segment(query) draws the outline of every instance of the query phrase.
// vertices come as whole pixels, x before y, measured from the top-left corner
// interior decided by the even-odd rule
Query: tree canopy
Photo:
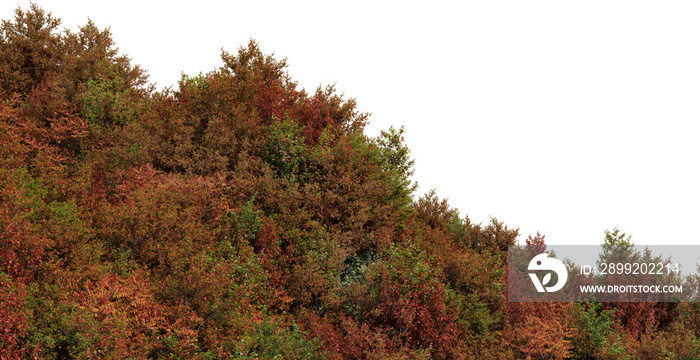
[[[375,139],[363,133],[369,115],[358,111],[355,100],[342,97],[332,85],[308,94],[289,77],[285,61],[263,54],[254,40],[234,53],[223,52],[221,68],[205,74],[182,76],[177,87],[156,92],[144,70],[118,51],[109,32],[90,21],[75,32],[61,28],[59,19],[35,5],[2,22],[0,34],[0,358],[83,359],[421,359],[555,359],[686,358],[698,355],[699,318],[696,307],[652,304],[595,305],[507,303],[507,247],[516,243],[518,231],[493,218],[489,224],[474,224],[433,192],[417,197],[410,152],[403,139],[404,129],[388,129]],[[544,244],[544,237],[538,234],[527,243]],[[607,235],[606,244],[620,236],[616,231]]]

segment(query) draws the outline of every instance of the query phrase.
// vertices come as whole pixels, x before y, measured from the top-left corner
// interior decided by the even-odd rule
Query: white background
[[[90,18],[101,28],[110,27],[118,48],[146,69],[159,87],[175,85],[183,72],[191,76],[220,67],[221,48],[233,54],[253,37],[265,53],[288,59],[290,76],[311,93],[320,85],[336,84],[338,91],[358,100],[359,110],[373,113],[366,134],[373,136],[390,126],[405,126],[408,146],[412,149],[420,195],[432,188],[473,221],[488,223],[490,215],[521,231],[521,240],[539,230],[551,244],[596,244],[602,242],[604,230],[618,227],[639,244],[700,244],[697,226],[700,215],[699,171],[700,3],[693,1],[504,1],[436,2],[426,3],[350,1],[340,2],[191,1],[180,3],[121,0],[104,5],[97,1],[35,1],[61,19],[64,26],[74,30]],[[29,1],[4,1],[0,8],[2,19],[12,18],[15,7],[29,8]]]

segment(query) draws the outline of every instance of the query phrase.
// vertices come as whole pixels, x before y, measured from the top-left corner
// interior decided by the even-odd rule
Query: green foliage
[[[178,83],[180,88],[193,87],[204,90],[206,90],[210,87],[206,80],[206,75],[200,72],[197,76],[189,76],[185,74],[181,74],[181,78]]]
[[[384,173],[388,175],[391,183],[391,189],[388,198],[397,203],[401,210],[404,216],[413,211],[408,207],[413,199],[413,195],[418,186],[418,184],[410,179],[414,172],[414,161],[410,157],[410,150],[407,146],[404,141],[403,135],[405,131],[402,126],[398,131],[392,127],[387,131],[383,131],[379,137],[373,140],[374,145],[378,147],[379,159],[380,165]]]
[[[410,149],[405,145],[403,135],[405,131],[403,126],[397,131],[393,126],[387,131],[382,131],[380,136],[374,140],[380,151],[383,162],[383,171],[395,171],[401,178],[400,180],[410,184],[410,177],[414,171],[414,161],[409,158]],[[413,190],[418,186],[414,183],[410,188]]]
[[[269,164],[273,166],[279,176],[288,176],[292,181],[296,181],[304,167],[307,155],[301,128],[291,119],[286,116],[281,121],[273,123],[269,140],[264,158]]]
[[[241,350],[239,350],[237,355],[239,359],[290,359],[317,360],[326,359],[326,355],[321,350],[321,342],[317,339],[307,339],[307,333],[299,328],[297,324],[293,322],[290,327],[282,325],[282,319],[275,320],[271,318],[266,318],[254,327],[252,331],[241,339]]]
[[[613,312],[608,310],[602,310],[600,303],[592,303],[588,305],[578,304],[573,305],[575,324],[579,332],[571,341],[574,348],[574,359],[593,359],[602,354],[608,342],[608,338],[611,333],[613,325]]]
[[[634,249],[634,244],[631,240],[631,235],[627,235],[616,228],[612,232],[608,230],[605,231],[605,236],[600,257],[597,262],[598,265],[605,263],[611,263],[626,262],[633,263],[638,262],[641,258],[641,254]]]
[[[129,272],[137,268],[137,265],[134,261],[132,250],[124,246],[115,249],[113,268],[113,272],[121,276],[129,276]]]
[[[368,250],[359,254],[347,258],[344,262],[345,268],[340,278],[341,282],[345,287],[355,282],[364,280],[364,274],[367,270],[369,265],[374,261],[374,254]]]
[[[475,336],[482,337],[487,336],[492,328],[499,320],[490,310],[487,304],[480,299],[476,293],[469,293],[465,295],[460,295],[457,293],[453,293],[454,303],[456,307],[460,310],[459,321],[464,328],[469,330]]]
[[[57,285],[52,285],[41,288],[36,284],[32,284],[26,302],[26,308],[29,315],[28,323],[27,336],[24,340],[28,349],[39,348],[41,357],[47,359],[60,359],[78,357],[92,351],[95,340],[89,330],[96,328],[96,321],[83,309],[78,308],[75,304],[60,302],[60,295],[61,288]]]
[[[110,81],[104,80],[88,80],[86,86],[83,103],[83,111],[85,118],[89,123],[102,126],[113,125],[122,125],[133,119],[136,116],[133,109],[128,108],[133,106],[126,91],[119,91],[124,85],[117,83],[118,79]]]
[[[255,196],[253,196],[239,212],[231,212],[230,215],[238,235],[243,237],[246,240],[250,242],[254,242],[257,234],[260,230],[260,222],[259,217],[261,213],[260,211],[254,209]]]

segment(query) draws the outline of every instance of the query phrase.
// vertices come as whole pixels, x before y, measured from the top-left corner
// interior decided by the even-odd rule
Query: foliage
[[[603,348],[606,343],[606,341],[612,330],[613,322],[613,311],[601,310],[601,305],[598,303],[593,303],[588,306],[580,304],[574,304],[574,322],[578,330],[578,334],[571,340],[575,350],[574,358],[581,359],[597,358],[603,354]]]
[[[355,99],[344,99],[332,85],[307,94],[288,75],[285,61],[263,54],[254,40],[234,53],[223,52],[221,68],[194,76],[183,75],[176,89],[155,91],[145,72],[116,50],[111,34],[90,21],[75,32],[59,29],[60,20],[33,4],[0,26],[0,335],[0,359],[219,359],[525,359],[698,358],[700,329],[699,309],[692,304],[628,303],[593,305],[508,303],[507,247],[514,245],[520,232],[493,218],[488,224],[475,224],[431,191],[414,199],[413,162],[403,137],[406,130],[391,128],[372,139],[363,133],[369,115],[357,111]],[[605,233],[603,262],[627,259],[658,260],[650,254],[633,252],[631,238],[616,229]],[[546,248],[543,235],[528,238],[529,250]]]

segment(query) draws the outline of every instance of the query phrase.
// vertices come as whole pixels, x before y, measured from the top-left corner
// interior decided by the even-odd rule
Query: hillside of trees
[[[695,303],[509,303],[507,297],[507,249],[517,241],[518,231],[495,219],[487,224],[475,224],[432,192],[420,196],[412,179],[413,164],[401,130],[390,128],[374,139],[362,133],[369,116],[357,111],[355,101],[339,95],[332,86],[307,93],[288,76],[285,62],[262,53],[254,40],[234,53],[222,52],[220,69],[195,76],[183,76],[176,88],[158,91],[149,82],[146,72],[117,50],[109,31],[90,22],[74,31],[64,29],[57,17],[34,5],[3,21],[0,32],[0,359],[692,359],[700,359],[700,309]],[[630,239],[616,229],[600,240],[615,243]],[[545,246],[544,235],[529,236],[527,244]]]

